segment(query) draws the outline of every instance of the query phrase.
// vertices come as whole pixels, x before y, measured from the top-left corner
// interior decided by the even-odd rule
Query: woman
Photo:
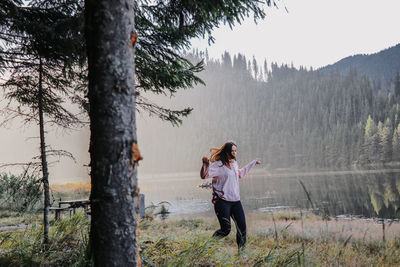
[[[237,232],[236,239],[239,249],[243,248],[246,242],[246,227],[245,216],[242,205],[240,201],[239,180],[245,176],[254,165],[262,163],[258,159],[254,160],[240,170],[236,161],[237,146],[232,142],[227,142],[220,148],[213,148],[210,150],[212,153],[209,161],[208,157],[203,157],[203,164],[200,173],[201,179],[212,178],[213,192],[213,199],[214,209],[220,225],[220,229],[213,234],[213,237],[225,237],[230,233],[231,227],[231,222],[230,218],[231,216],[236,225]],[[210,166],[210,161],[212,162]]]

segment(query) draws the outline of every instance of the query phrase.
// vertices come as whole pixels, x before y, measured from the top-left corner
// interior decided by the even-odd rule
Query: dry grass
[[[400,225],[396,222],[385,229],[386,242],[382,242],[382,225],[376,222],[357,220],[350,221],[344,220],[324,220],[320,217],[309,213],[301,214],[295,211],[286,213],[262,213],[256,212],[247,214],[248,238],[246,249],[243,253],[238,253],[235,239],[235,231],[225,238],[220,240],[211,238],[212,233],[219,227],[216,218],[206,215],[195,219],[193,215],[172,217],[165,221],[142,221],[141,226],[141,241],[143,249],[142,257],[156,265],[174,266],[183,265],[200,266],[372,266],[400,266]]]
[[[26,228],[12,231],[0,231],[0,266],[90,266],[90,259],[87,254],[88,248],[88,237],[89,221],[86,215],[82,213],[77,213],[71,218],[66,218],[60,221],[54,222],[51,225],[49,235],[49,244],[45,252],[42,241],[43,239],[43,229],[41,223],[32,225]]]
[[[74,183],[68,182],[70,183],[60,184],[52,184],[50,187],[52,191],[62,193],[67,193],[86,192],[90,192],[91,188],[91,183],[89,182],[78,182]]]
[[[0,210],[0,231],[2,227],[11,226],[15,225],[30,224],[33,222],[37,222],[41,220],[42,218],[42,214],[38,213],[25,213],[23,214],[16,212],[4,210]]]
[[[90,194],[91,187],[91,183],[89,182],[79,182],[73,183],[69,182],[71,183],[58,184],[54,184],[50,186],[52,193],[52,201],[56,201],[57,202],[62,200],[81,199],[88,199]]]
[[[303,223],[299,211],[292,211],[288,214],[287,210],[285,213],[263,213],[255,212],[247,214],[248,234],[256,234],[274,231],[274,226],[279,234],[283,233],[285,229],[293,235],[302,236],[309,239],[323,239],[342,240],[351,235],[351,240],[372,241],[381,241],[383,238],[383,233],[382,224],[372,220],[351,219],[331,219],[325,220],[321,217],[310,213],[303,214]],[[400,223],[385,223],[385,239],[388,241],[400,236]],[[275,227],[274,222],[273,217],[275,220]]]
[[[149,216],[140,222],[140,236],[141,256],[144,262],[159,266],[400,266],[400,223],[386,224],[385,234],[386,240],[382,242],[382,224],[373,221],[353,220],[323,220],[322,217],[297,211],[284,211],[271,213],[247,212],[248,243],[245,250],[238,253],[234,228],[227,238],[219,239],[210,238],[218,226],[217,220],[213,214],[176,216],[163,220],[152,220],[153,216]],[[0,263],[31,264],[62,262],[71,265],[86,266],[91,264],[87,254],[88,221],[81,214],[53,224],[51,232],[52,246],[52,254],[43,255],[40,241],[42,237],[40,224],[23,230],[0,232],[0,253],[5,256],[0,258]]]

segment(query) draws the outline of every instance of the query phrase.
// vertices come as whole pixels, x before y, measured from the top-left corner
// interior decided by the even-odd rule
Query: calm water
[[[271,176],[260,174],[249,175],[245,179],[240,181],[241,197],[245,210],[254,210],[265,211],[288,208],[314,208],[318,213],[332,216],[343,215],[357,215],[365,217],[400,218],[400,170],[386,170],[384,171],[349,172],[313,173],[295,175],[291,174],[283,174]],[[211,201],[211,189],[197,188],[198,185],[204,183],[198,176],[182,175],[178,177],[140,178],[141,192],[145,194],[146,200],[146,206],[152,203],[156,204],[162,201],[167,201],[171,204],[167,206],[170,212],[177,214],[182,214],[204,212],[212,212],[213,208]],[[306,191],[302,187],[300,181],[304,184]]]

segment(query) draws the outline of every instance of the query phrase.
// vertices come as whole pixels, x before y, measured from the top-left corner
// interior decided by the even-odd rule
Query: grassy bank
[[[0,231],[2,227],[4,228],[8,226],[25,225],[31,224],[34,222],[39,222],[42,218],[43,220],[43,215],[40,213],[25,213],[23,214],[18,212],[6,210],[0,210]]]
[[[211,238],[212,233],[218,228],[217,221],[212,214],[180,216],[171,217],[165,220],[156,219],[151,215],[140,222],[140,244],[143,263],[155,266],[374,266],[400,266],[400,224],[396,223],[385,225],[385,240],[383,240],[382,224],[374,221],[358,220],[325,220],[321,217],[309,213],[305,214],[297,211],[284,211],[271,213],[249,212],[247,216],[248,228],[248,242],[245,250],[239,253],[236,245],[234,228],[228,237],[219,240]],[[0,231],[0,266],[46,266],[50,265],[69,266],[90,266],[91,262],[88,256],[88,244],[89,218],[81,212],[71,218],[67,217],[58,223],[53,222],[51,226],[49,252],[45,254],[41,244],[42,236],[42,228],[39,222],[31,221],[31,225],[25,229]]]
[[[89,261],[87,256],[88,244],[89,218],[82,213],[77,213],[71,218],[67,217],[57,223],[52,220],[49,235],[49,243],[46,251],[42,245],[43,235],[43,228],[41,222],[37,221],[30,221],[30,225],[22,229],[0,231],[0,266],[89,266]]]
[[[141,223],[142,257],[157,265],[165,265],[174,266],[195,264],[206,266],[284,266],[288,265],[295,266],[372,266],[395,266],[400,265],[400,228],[399,224],[386,225],[386,237],[384,243],[382,237],[382,226],[376,222],[355,220],[351,221],[346,220],[334,221],[324,220],[320,217],[311,214],[303,215],[293,212],[272,214],[252,213],[248,214],[248,240],[246,248],[243,252],[238,253],[235,240],[235,231],[222,240],[209,238],[218,227],[216,219],[208,217],[198,218],[172,218],[167,221],[145,222]]]

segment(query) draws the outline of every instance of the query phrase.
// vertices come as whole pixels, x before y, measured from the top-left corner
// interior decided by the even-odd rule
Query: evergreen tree
[[[380,130],[378,126],[380,139],[381,155],[381,161],[384,162],[390,162],[392,159],[392,141],[391,124],[390,119],[387,119],[385,123],[381,129]]]
[[[49,148],[45,140],[45,134],[46,116],[49,123],[55,124],[64,128],[70,128],[81,124],[80,118],[63,107],[64,95],[72,95],[75,88],[74,78],[79,74],[79,63],[83,61],[82,49],[79,35],[70,31],[70,25],[79,25],[81,19],[80,14],[76,12],[80,6],[77,2],[70,1],[76,5],[62,5],[60,1],[31,1],[28,6],[21,7],[22,3],[15,1],[10,9],[13,12],[6,12],[5,22],[2,26],[0,37],[3,41],[0,46],[2,68],[7,71],[7,80],[1,85],[5,92],[6,97],[10,100],[6,110],[12,118],[18,116],[24,118],[25,122],[34,122],[39,126],[40,146],[40,154],[44,195],[44,244],[48,245],[49,221],[48,216],[50,204],[48,162],[47,157],[52,154],[72,156],[68,153]]]
[[[395,96],[398,97],[400,96],[400,76],[399,72],[396,72],[396,74],[394,80],[394,88]]]
[[[252,66],[252,72],[254,76],[255,79],[259,79],[259,74],[260,74],[258,65],[256,60],[254,56],[253,55]]]
[[[370,162],[373,160],[374,156],[373,148],[374,146],[374,138],[376,135],[377,131],[376,126],[371,116],[369,114],[367,120],[365,127],[364,134],[364,142],[362,151],[362,155],[363,157],[362,161]]]
[[[393,134],[392,143],[392,148],[393,154],[392,159],[395,161],[400,161],[400,124],[398,124],[398,125],[395,129]]]
[[[232,60],[230,54],[227,52],[225,52],[222,56],[222,62],[223,66],[227,69],[231,69],[232,67]]]

